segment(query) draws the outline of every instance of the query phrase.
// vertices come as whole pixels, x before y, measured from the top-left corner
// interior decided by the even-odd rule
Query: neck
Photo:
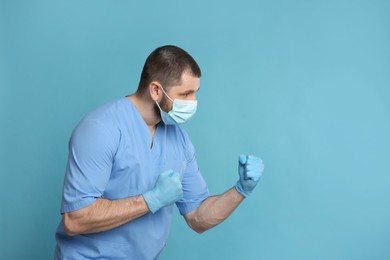
[[[161,117],[155,113],[155,102],[149,97],[145,97],[146,95],[142,96],[137,92],[128,97],[137,109],[138,111],[141,115],[148,127],[153,131],[155,130],[157,124],[161,121]]]

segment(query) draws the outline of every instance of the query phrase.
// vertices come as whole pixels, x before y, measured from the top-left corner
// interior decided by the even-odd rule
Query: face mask
[[[172,125],[185,123],[189,119],[196,113],[197,105],[197,101],[195,100],[182,100],[178,99],[172,100],[166,93],[161,86],[160,86],[163,92],[167,98],[173,102],[173,106],[171,111],[167,112],[163,111],[157,101],[155,101],[160,110],[161,117],[164,123],[168,125]]]

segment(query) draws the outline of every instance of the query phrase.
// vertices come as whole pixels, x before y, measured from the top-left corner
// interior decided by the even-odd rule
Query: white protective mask
[[[186,100],[176,99],[172,100],[166,93],[162,87],[160,86],[163,92],[167,98],[173,102],[173,104],[172,109],[168,112],[163,111],[157,101],[155,101],[160,110],[161,117],[163,121],[166,125],[172,125],[185,123],[189,119],[196,113],[197,107],[197,100]]]

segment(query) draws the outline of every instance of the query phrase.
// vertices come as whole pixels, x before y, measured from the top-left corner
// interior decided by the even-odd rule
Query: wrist
[[[162,207],[158,206],[160,205],[159,201],[158,201],[153,192],[153,190],[150,190],[142,194],[143,197],[150,212],[154,214],[157,211]]]
[[[239,193],[245,197],[245,198],[249,196],[250,196],[251,192],[252,191],[246,191],[242,186],[240,180],[238,180],[236,184],[235,188],[237,191]]]

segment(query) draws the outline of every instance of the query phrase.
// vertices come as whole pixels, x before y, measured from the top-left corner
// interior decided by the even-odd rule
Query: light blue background
[[[223,224],[201,235],[189,230],[177,211],[169,241],[161,259],[390,259],[390,1],[384,1],[169,1],[44,1],[0,0],[0,194],[1,202],[0,225],[0,259],[51,259],[55,247],[54,232],[60,218],[59,212],[62,184],[67,157],[67,143],[72,129],[85,113],[104,103],[133,92],[136,88],[144,60],[153,49],[163,44],[175,44],[187,50],[196,58],[203,71],[197,116],[186,127],[197,149],[198,161],[211,191],[216,194],[233,186],[237,178],[237,158],[240,153],[253,153],[264,158],[266,170],[259,186],[251,197]]]

